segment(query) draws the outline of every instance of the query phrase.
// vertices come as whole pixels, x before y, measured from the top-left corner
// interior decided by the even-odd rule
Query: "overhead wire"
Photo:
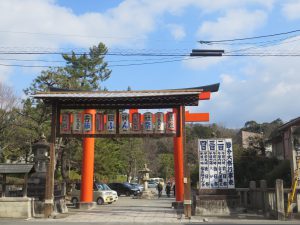
[[[213,41],[209,41],[209,45],[220,44],[234,44],[255,45],[253,46],[249,46],[245,48],[226,50],[223,56],[231,57],[243,57],[247,56],[252,57],[300,57],[300,50],[294,49],[290,51],[285,50],[267,49],[268,50],[262,48],[271,47],[287,44],[293,42],[299,41],[298,35],[290,35],[287,37],[278,38],[271,40],[255,42],[239,42],[242,40],[246,40],[255,39],[285,35],[292,33],[300,32],[300,29],[291,31],[267,35],[243,38],[239,38]],[[102,55],[113,57],[127,57],[126,59],[114,60],[106,58],[105,62],[109,63],[120,62],[127,62],[129,63],[113,64],[108,64],[108,67],[118,67],[133,66],[157,64],[168,63],[196,59],[200,57],[192,57],[187,53],[187,49],[108,49],[108,52]],[[20,47],[6,47],[0,46],[0,55],[60,55],[64,54],[71,55],[71,54],[78,55],[87,55],[90,53],[81,47],[80,51],[75,52],[69,48],[59,49],[61,50],[47,48],[31,47],[22,48]],[[53,63],[65,63],[65,61],[61,60],[31,59],[13,58],[7,58],[1,57],[0,61],[38,62]],[[64,65],[60,66],[46,65],[32,65],[16,64],[0,63],[0,66],[23,67],[41,67],[39,68],[53,67],[51,68],[66,66]],[[223,42],[233,42],[231,43],[221,43]],[[265,50],[263,52],[259,51],[261,49]]]
[[[205,41],[203,40],[197,41],[202,44],[213,43],[231,42],[238,41],[247,40],[258,39],[262,38],[278,36],[285,35],[287,34],[300,32],[300,29],[296,29],[298,30],[293,30],[285,32],[278,33],[265,35],[249,37],[241,38],[227,39],[219,40]]]

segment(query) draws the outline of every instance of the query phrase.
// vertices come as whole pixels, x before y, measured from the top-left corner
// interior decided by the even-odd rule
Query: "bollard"
[[[276,182],[276,203],[277,219],[279,220],[283,220],[285,219],[284,206],[284,195],[283,184],[283,180],[279,179],[277,179]]]
[[[249,187],[250,191],[249,189],[250,197],[249,195],[250,201],[250,208],[252,209],[256,209],[256,182],[254,181],[250,181]]]
[[[263,214],[266,214],[268,210],[267,195],[267,184],[266,180],[260,180],[260,185],[261,199],[261,203],[263,204],[261,204],[263,212],[265,213]]]
[[[300,213],[300,193],[298,193],[297,196],[297,212]]]

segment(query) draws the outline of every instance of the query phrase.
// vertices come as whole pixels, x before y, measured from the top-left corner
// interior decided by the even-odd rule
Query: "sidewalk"
[[[102,205],[87,211],[73,208],[69,208],[69,213],[65,215],[59,215],[54,219],[31,219],[30,222],[59,222],[63,223],[76,222],[95,222],[103,224],[197,224],[205,222],[209,224],[213,223],[230,224],[299,224],[299,221],[286,221],[266,220],[261,216],[257,215],[241,214],[228,217],[208,217],[194,216],[190,219],[185,219],[183,215],[178,216],[175,210],[171,208],[171,203],[176,199],[172,198],[163,197],[159,199],[148,200],[142,199],[134,199],[131,197],[120,197],[118,201],[110,205]]]

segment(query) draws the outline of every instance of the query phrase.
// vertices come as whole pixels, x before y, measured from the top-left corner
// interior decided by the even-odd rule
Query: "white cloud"
[[[202,103],[199,111],[207,111],[211,112],[211,122],[217,122],[229,126],[238,128],[244,125],[245,122],[251,120],[257,120],[257,122],[270,122],[278,118],[287,121],[299,116],[300,108],[299,100],[300,86],[300,78],[299,74],[300,66],[299,61],[297,57],[267,57],[258,59],[248,58],[249,62],[241,72],[236,71],[232,74],[224,74],[220,75],[221,85],[218,93],[213,94],[210,101]],[[297,43],[293,43],[291,47],[297,48]],[[268,47],[265,51],[270,50]]]
[[[175,40],[179,40],[183,39],[186,35],[184,27],[180,25],[176,24],[168,24],[167,26],[169,29],[171,33]]]
[[[204,70],[214,65],[225,61],[226,60],[225,58],[217,57],[193,57],[195,58],[190,58],[186,60],[183,61],[183,65],[187,68],[194,70]]]
[[[79,47],[88,47],[101,41],[105,42],[109,46],[138,46],[143,44],[149,33],[155,31],[157,23],[163,14],[181,15],[187,7],[192,6],[198,7],[202,11],[207,9],[214,10],[227,10],[233,7],[251,5],[255,4],[265,7],[270,7],[272,0],[264,1],[258,1],[249,0],[245,1],[235,0],[223,0],[215,2],[210,0],[205,0],[201,1],[197,0],[167,0],[163,1],[159,0],[148,1],[144,0],[126,0],[122,2],[116,7],[109,10],[103,13],[93,12],[88,12],[80,15],[76,15],[68,8],[60,6],[53,0],[10,0],[10,1],[0,1],[0,21],[6,21],[0,24],[0,30],[5,31],[22,31],[30,33],[66,34],[65,36],[45,35],[16,34],[12,33],[0,37],[0,41],[5,44],[9,43],[20,46],[45,46],[54,48],[66,44],[73,44]],[[184,32],[177,26],[176,37],[183,37]],[[261,16],[258,12],[256,15]]]
[[[282,11],[285,17],[286,17],[291,20],[293,20],[300,19],[300,1],[293,1],[283,4]]]
[[[222,83],[227,85],[231,84],[235,82],[235,78],[232,76],[228,74],[221,74],[220,76]]]
[[[213,40],[220,39],[233,38],[239,36],[247,35],[252,33],[257,29],[264,25],[267,18],[267,14],[263,11],[259,10],[251,11],[247,11],[243,9],[237,10],[231,10],[227,12],[225,16],[217,18],[217,21],[207,21],[203,22],[199,28],[196,36],[203,40],[203,37],[208,37]]]
[[[0,82],[6,83],[8,81],[8,77],[7,75],[11,73],[11,68],[9,67],[4,66],[0,66]]]
[[[263,10],[270,10],[273,6],[274,0],[220,0],[216,1],[208,0],[154,0],[150,1],[146,0],[127,0],[123,1],[116,7],[102,13],[96,12],[88,12],[77,16],[71,9],[57,5],[57,1],[51,0],[11,0],[9,1],[0,1],[0,31],[14,31],[12,32],[2,32],[0,36],[0,46],[7,46],[20,49],[39,47],[56,49],[64,46],[79,47],[89,47],[102,41],[109,47],[127,47],[132,48],[143,47],[147,40],[148,36],[158,28],[157,26],[165,23],[169,24],[173,21],[164,21],[165,15],[182,16],[187,7],[195,7],[199,9],[199,13],[206,13],[225,12],[225,16],[221,17],[215,21],[205,21],[199,29],[201,33],[201,37],[204,35],[210,38],[222,38],[249,34],[264,25],[267,15]],[[228,74],[222,76],[224,81],[219,94],[215,95],[219,106],[231,106],[233,110],[239,101],[239,91],[245,91],[238,86],[244,86],[247,93],[249,93],[245,82],[234,79]],[[226,59],[220,58],[206,58],[204,59],[188,60],[186,66],[195,69],[204,69]],[[176,26],[169,27],[175,38],[181,39],[185,37],[185,31],[182,27],[172,24]],[[11,72],[11,68],[1,68],[0,75],[0,80],[4,80],[8,81],[8,76]],[[248,6],[257,6],[251,11],[244,10]],[[217,106],[215,111],[219,111],[223,116],[228,112],[223,113]],[[237,95],[238,98],[231,99],[232,95]],[[285,87],[285,82],[281,87]],[[218,118],[220,120],[225,116]]]
[[[230,10],[226,12],[225,16],[220,17],[215,21],[206,21],[202,23],[197,32],[197,36],[199,40],[213,40],[228,39],[232,38],[241,37],[252,34],[256,30],[263,26],[265,24],[267,17],[267,13],[263,11],[259,10],[252,11],[248,11],[244,9],[239,9],[235,10]],[[224,57],[220,58],[212,57],[213,58],[204,57],[206,58],[193,59],[184,61],[184,65],[188,68],[193,69],[207,69],[207,68],[217,64],[223,63],[229,59]],[[196,46],[203,49],[206,48],[210,48],[225,49],[229,50],[229,47],[220,45],[211,47],[212,46],[202,46]]]

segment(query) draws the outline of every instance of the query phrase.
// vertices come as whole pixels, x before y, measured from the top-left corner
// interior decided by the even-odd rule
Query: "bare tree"
[[[17,108],[18,101],[17,97],[16,97],[12,88],[0,82],[0,132],[3,132],[3,129],[10,125],[10,115],[12,111],[16,106]]]
[[[18,103],[18,99],[14,93],[13,89],[10,87],[0,82],[0,138],[1,136],[0,146],[1,152],[0,150],[0,154],[10,145],[4,140],[7,138],[4,138],[7,133],[7,128],[9,128],[12,124],[12,111],[17,107]]]

